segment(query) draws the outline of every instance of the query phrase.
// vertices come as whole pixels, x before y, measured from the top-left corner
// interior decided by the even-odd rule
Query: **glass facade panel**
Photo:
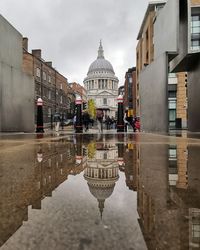
[[[199,50],[200,50],[200,15],[196,15],[198,14],[194,15],[191,18],[192,22],[191,20],[191,49],[192,51]]]
[[[176,100],[169,100],[169,109],[176,109]]]
[[[169,110],[169,120],[171,121],[175,121],[176,119],[176,110]]]
[[[178,80],[176,74],[177,73],[169,73],[168,78],[168,84],[177,84]]]

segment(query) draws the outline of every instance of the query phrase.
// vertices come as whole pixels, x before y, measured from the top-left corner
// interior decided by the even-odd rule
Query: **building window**
[[[176,75],[176,73],[169,73],[168,80],[168,84],[177,84],[178,83],[178,79]]]
[[[60,98],[60,102],[62,105],[63,101],[63,96],[61,96]]]
[[[48,82],[51,83],[51,76],[49,74],[48,78]]]
[[[60,85],[60,88],[62,91],[63,87],[62,82]]]
[[[176,92],[174,91],[169,91],[168,105],[169,113],[169,128],[173,129],[176,128],[176,103],[177,105],[176,96]]]
[[[176,110],[169,110],[169,127],[171,128],[175,128],[176,126]]]
[[[40,77],[40,68],[36,68],[36,76],[39,77]]]
[[[192,224],[192,237],[194,238],[198,238],[199,240],[200,236],[200,224],[199,223],[197,224]]]
[[[200,48],[200,40],[192,40],[191,42],[191,46],[192,50],[199,50]]]
[[[196,50],[200,50],[200,15],[192,15],[191,20],[191,50],[196,51]]]
[[[178,176],[177,159],[177,150],[176,146],[170,145],[168,153],[169,153],[169,166],[168,171],[169,185],[172,186],[176,186],[177,180],[178,180]]]
[[[105,98],[103,98],[103,104],[106,105],[107,105],[107,99]]]
[[[168,96],[170,99],[171,97],[173,101],[174,97],[176,101],[176,91],[169,91],[168,94]]]
[[[199,209],[193,209],[195,208],[191,209],[190,214],[191,230],[190,235],[192,236],[191,239],[192,240],[191,245],[194,244],[196,248],[199,248],[200,244],[200,214]]]
[[[44,79],[46,82],[47,77],[46,79],[46,74],[47,73],[43,72],[43,81]]]
[[[169,109],[176,109],[176,100],[169,100]]]

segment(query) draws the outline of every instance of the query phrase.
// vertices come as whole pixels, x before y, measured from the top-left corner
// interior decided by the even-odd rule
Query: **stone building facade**
[[[105,115],[107,115],[115,117],[116,115],[117,107],[118,85],[118,79],[115,75],[115,73],[111,64],[111,63],[104,58],[104,51],[101,42],[100,43],[97,59],[91,64],[88,71],[87,76],[84,80],[84,84],[86,91],[87,89],[88,100],[92,99],[94,100],[96,104],[96,108],[104,111]]]
[[[28,39],[23,37],[23,71],[30,75],[34,77],[35,96],[34,94],[35,104],[37,100],[40,96],[44,102],[43,112],[44,118],[44,123],[49,124],[51,121],[53,115],[57,112],[61,114],[66,119],[70,118],[74,115],[75,101],[75,96],[73,91],[69,85],[66,77],[61,74],[52,66],[52,62],[47,62],[42,59],[42,52],[40,49],[34,50],[30,54],[28,51]],[[36,104],[35,106],[35,117],[36,115]]]

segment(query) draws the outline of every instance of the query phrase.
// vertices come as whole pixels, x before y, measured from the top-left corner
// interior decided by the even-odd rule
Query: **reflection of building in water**
[[[170,147],[163,145],[140,145],[140,166],[138,178],[138,202],[137,207],[140,218],[139,222],[149,250],[160,249],[162,250],[169,249],[179,250],[184,249],[200,249],[200,177],[199,179],[200,173],[199,165],[200,159],[200,147],[189,146],[187,150],[187,145],[183,143],[179,143],[176,147],[171,145]]]
[[[22,148],[20,148],[20,152],[10,150],[9,152],[0,153],[1,162],[0,163],[0,187],[1,185],[0,194],[0,247],[23,223],[23,221],[28,221],[28,206],[32,206],[32,209],[41,209],[43,199],[48,196],[52,196],[52,191],[67,179],[69,174],[73,174],[78,171],[83,171],[84,167],[84,160],[79,165],[75,165],[76,145],[69,142],[63,141],[56,143],[43,144],[38,148],[34,148],[27,146],[24,149],[24,153],[22,153]]]
[[[191,208],[190,210],[189,208],[189,235],[190,249],[200,249],[200,209]]]
[[[136,145],[132,143],[129,143],[124,146],[124,169],[123,169],[125,173],[126,179],[126,184],[130,190],[135,190],[137,189],[136,176]]]
[[[110,197],[114,189],[115,183],[118,179],[119,178],[118,173],[117,152],[117,148],[115,144],[111,142],[109,143],[110,142],[105,143],[97,142],[96,146],[92,148],[94,149],[95,147],[95,154],[94,152],[92,153],[88,152],[89,155],[92,155],[92,158],[88,158],[87,165],[88,163],[88,165],[84,172],[84,176],[87,181],[91,194],[98,200],[101,217],[103,212],[105,200],[109,197]],[[88,147],[89,150],[91,147]]]
[[[187,165],[187,153],[188,155],[187,148],[187,144],[182,142],[177,145],[170,145],[169,148],[169,176],[168,174],[169,181],[169,185],[171,186],[175,186],[178,188],[180,188],[187,189],[188,185],[188,181],[187,170],[188,172]]]

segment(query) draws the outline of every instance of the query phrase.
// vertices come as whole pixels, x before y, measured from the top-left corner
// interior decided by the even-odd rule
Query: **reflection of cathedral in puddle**
[[[118,172],[118,168],[117,157],[118,157],[116,145],[111,143],[112,144],[97,143],[95,146],[95,151],[92,157],[88,159],[87,164],[88,162],[88,167],[86,168],[84,172],[84,176],[87,181],[91,194],[98,200],[99,205],[99,209],[101,217],[102,217],[104,206],[105,200],[109,197],[110,197],[113,192],[115,184],[119,177]],[[89,154],[90,156],[90,152],[88,152]]]

